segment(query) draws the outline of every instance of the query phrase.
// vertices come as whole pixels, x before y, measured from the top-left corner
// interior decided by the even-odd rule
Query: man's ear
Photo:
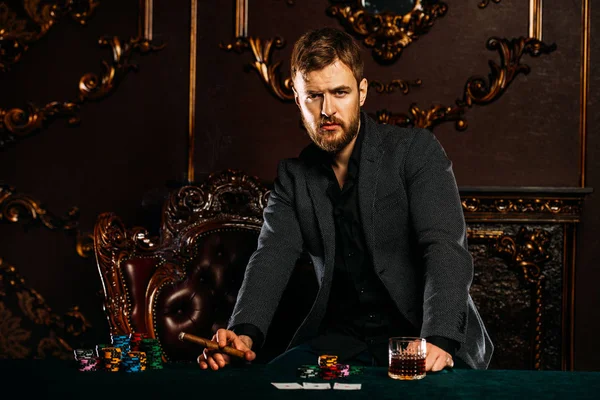
[[[294,95],[294,100],[297,106],[300,107],[299,98],[299,96],[296,90],[292,84],[292,88]]]
[[[359,92],[360,106],[364,106],[363,105],[367,97],[368,87],[368,82],[366,78],[363,78],[360,83],[359,86]]]

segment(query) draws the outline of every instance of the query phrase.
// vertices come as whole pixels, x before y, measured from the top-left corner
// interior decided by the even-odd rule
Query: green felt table
[[[263,365],[230,366],[218,371],[200,370],[195,364],[166,364],[163,370],[149,370],[137,373],[115,372],[80,372],[73,362],[50,360],[0,360],[0,398],[42,398],[61,399],[68,398],[145,399],[166,398],[170,400],[187,399],[295,398],[314,399],[318,398],[375,399],[600,399],[600,372],[492,370],[482,371],[458,369],[427,374],[424,379],[417,381],[399,381],[388,378],[386,368],[371,367],[365,368],[363,374],[327,381],[318,378],[302,379],[296,377],[296,368],[284,369]],[[274,387],[271,382],[300,382],[335,382],[362,383],[361,391],[325,390],[281,390]]]

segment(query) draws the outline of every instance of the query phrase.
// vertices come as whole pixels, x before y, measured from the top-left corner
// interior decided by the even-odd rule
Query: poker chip
[[[130,341],[131,335],[129,334],[125,334],[117,335],[111,334],[111,341],[112,347],[120,348],[121,350],[121,355],[125,355],[129,353],[131,350]]]
[[[318,359],[318,366],[322,367],[326,367],[331,366],[337,364],[338,360],[338,356],[334,355],[320,355]]]
[[[364,367],[362,366],[350,366],[350,375],[359,375],[363,373],[364,371]]]
[[[79,371],[85,372],[96,371],[98,370],[99,363],[99,359],[96,354],[95,349],[87,348],[81,348],[79,349],[74,349],[74,357],[77,362]]]
[[[332,379],[345,377],[349,376],[350,372],[350,366],[346,364],[334,364],[332,365],[320,366],[320,377],[327,380]]]
[[[96,357],[96,354],[94,349],[84,348],[80,348],[78,349],[74,349],[74,354],[75,360],[91,358],[92,357]]]
[[[297,373],[298,377],[305,379],[319,377],[320,371],[320,370],[319,366],[307,365],[303,365],[297,369]]]
[[[121,348],[117,347],[106,347],[101,350],[101,357],[100,357],[103,362],[104,370],[111,372],[118,372],[121,362],[121,358],[122,352]]]
[[[99,370],[101,364],[100,361],[98,357],[90,357],[88,358],[82,358],[78,359],[78,366],[79,371],[84,372],[94,372]]]
[[[140,372],[146,370],[147,364],[147,358],[145,352],[137,351],[131,351],[121,359],[121,364],[123,368],[123,371],[128,372]]]
[[[157,339],[153,338],[145,338],[141,340],[139,347],[146,355],[147,361],[147,369],[163,369],[162,354],[162,350],[159,343]]]
[[[131,351],[140,351],[140,346],[142,339],[146,339],[149,336],[145,333],[140,332],[136,332],[131,334],[130,339],[130,343]]]

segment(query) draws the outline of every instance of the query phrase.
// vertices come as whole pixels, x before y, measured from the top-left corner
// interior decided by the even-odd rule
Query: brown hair
[[[363,69],[364,65],[360,53],[360,48],[352,36],[340,30],[329,27],[309,31],[302,35],[296,42],[294,46],[291,58],[291,75],[293,80],[297,73],[305,74],[324,68],[339,60],[351,69],[356,80],[360,82],[363,76]]]

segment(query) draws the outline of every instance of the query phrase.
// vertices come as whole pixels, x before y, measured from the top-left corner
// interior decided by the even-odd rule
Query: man
[[[450,162],[440,144],[429,131],[378,124],[360,109],[366,100],[368,86],[358,45],[347,33],[331,28],[309,31],[297,41],[292,53],[291,68],[295,99],[312,142],[298,158],[282,161],[266,209],[257,249],[251,258],[227,330],[220,329],[213,338],[221,347],[229,345],[246,352],[246,361],[252,361],[264,338],[282,294],[302,251],[307,251],[313,262],[320,286],[312,308],[297,331],[286,352],[271,362],[292,365],[314,363],[318,354],[337,354],[341,362],[388,366],[387,341],[390,336],[421,336],[427,339],[426,371],[438,371],[455,365],[481,369],[488,367],[493,347],[469,293],[473,272],[473,263],[467,248],[466,228],[459,195]],[[197,359],[201,368],[217,370],[231,362],[227,355],[206,349]]]

